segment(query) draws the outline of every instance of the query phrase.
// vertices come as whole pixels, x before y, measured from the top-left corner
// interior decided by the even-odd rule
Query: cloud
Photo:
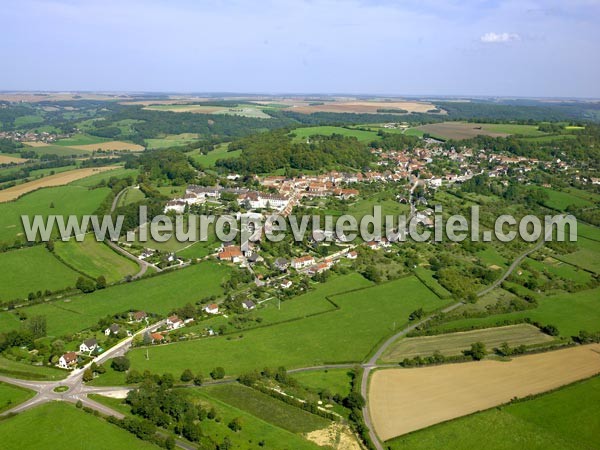
[[[488,32],[480,37],[480,41],[483,43],[504,43],[521,40],[520,34],[512,33],[505,33],[507,32],[502,33]]]

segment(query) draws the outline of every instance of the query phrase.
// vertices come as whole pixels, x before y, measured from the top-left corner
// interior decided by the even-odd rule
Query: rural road
[[[134,279],[138,279],[142,277],[147,271],[149,267],[153,267],[156,271],[160,272],[163,270],[158,267],[143,260],[128,252],[124,249],[109,239],[104,240],[113,250],[134,261],[139,265],[140,269],[138,273],[131,278]],[[128,186],[121,190],[115,197],[111,205],[110,214],[112,214],[116,208],[121,197],[127,190],[132,187]]]

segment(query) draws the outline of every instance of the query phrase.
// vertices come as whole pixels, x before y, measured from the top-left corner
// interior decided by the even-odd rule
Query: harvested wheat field
[[[8,156],[0,154],[0,164],[19,164],[27,161],[27,159],[16,157]]]
[[[593,344],[515,358],[509,362],[493,361],[483,361],[410,369],[392,369],[376,371],[371,377],[369,389],[370,414],[377,434],[383,441],[445,421],[503,404],[516,397],[520,398],[550,390],[600,373],[600,344]]]
[[[119,168],[122,166],[107,166],[105,167],[89,168],[73,170],[41,178],[37,180],[21,184],[4,190],[0,190],[0,203],[14,200],[28,193],[44,187],[51,187],[64,185],[77,180],[99,173]]]
[[[91,144],[79,145],[73,145],[69,147],[72,148],[89,151],[103,150],[104,151],[120,151],[125,150],[135,152],[139,152],[144,150],[143,146],[137,144],[119,141],[110,141],[106,142],[103,142]]]
[[[378,101],[349,101],[347,102],[328,102],[321,105],[313,105],[299,106],[292,108],[293,111],[308,114],[318,112],[362,113],[376,113],[380,110],[405,110],[408,112],[416,112],[425,113],[436,108],[433,104],[425,102],[405,101],[392,101],[388,102]]]

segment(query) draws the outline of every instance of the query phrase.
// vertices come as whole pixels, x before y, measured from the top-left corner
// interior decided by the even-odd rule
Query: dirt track
[[[14,200],[28,193],[44,187],[51,187],[64,185],[82,178],[102,172],[119,168],[121,166],[104,166],[106,167],[78,169],[57,174],[45,177],[26,183],[25,183],[0,191],[0,203]]]
[[[485,361],[420,368],[379,370],[372,374],[369,389],[369,397],[371,417],[378,436],[385,440],[445,421],[509,402],[513,398],[544,392],[581,379],[600,373],[600,343],[556,351],[519,357],[509,362]]]

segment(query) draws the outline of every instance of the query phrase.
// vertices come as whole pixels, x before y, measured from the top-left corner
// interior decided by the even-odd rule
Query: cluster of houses
[[[8,139],[14,141],[27,143],[28,142],[36,142],[51,143],[57,140],[70,137],[70,134],[60,134],[44,132],[33,132],[29,131],[25,132],[17,131],[0,131],[0,139]]]

